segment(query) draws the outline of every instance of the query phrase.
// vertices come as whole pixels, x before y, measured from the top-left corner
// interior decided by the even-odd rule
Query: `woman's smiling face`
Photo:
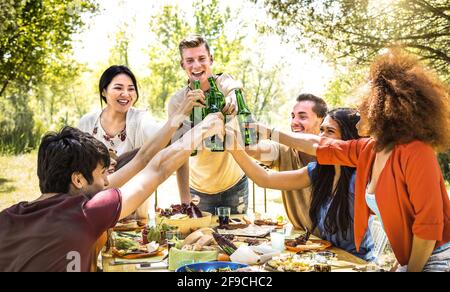
[[[115,111],[126,113],[134,103],[137,97],[136,89],[134,84],[132,80],[128,75],[124,74],[119,74],[113,78],[111,82],[103,92],[103,96],[105,96],[108,106],[112,108]]]

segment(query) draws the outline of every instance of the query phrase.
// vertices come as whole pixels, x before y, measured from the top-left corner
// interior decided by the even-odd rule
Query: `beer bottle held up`
[[[192,128],[196,126],[197,124],[203,120],[202,112],[202,108],[198,107],[193,107],[193,108],[190,115],[191,127]],[[200,81],[198,80],[194,80],[193,84],[194,90],[200,89]],[[191,156],[195,156],[197,155],[197,151],[198,150],[194,149],[191,154]]]
[[[256,129],[249,126],[255,122],[250,111],[247,106],[241,90],[236,88],[235,93],[238,105],[238,119],[241,133],[243,142],[244,142],[245,146],[248,146],[257,144],[257,136]]]
[[[210,86],[210,90],[209,95],[207,101],[207,110],[205,114],[216,113],[221,111],[225,105],[225,98],[222,92],[218,88],[213,77],[209,77],[208,80]],[[225,140],[222,140],[216,135],[205,141],[205,146],[213,152],[224,152],[225,148]]]

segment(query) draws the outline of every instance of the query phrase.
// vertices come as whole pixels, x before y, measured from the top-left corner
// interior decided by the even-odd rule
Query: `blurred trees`
[[[81,17],[82,13],[93,13],[98,8],[93,0],[79,0],[75,1],[59,0],[5,0],[0,3],[0,95],[1,99],[0,104],[0,137],[0,152],[9,152],[18,153],[35,146],[40,133],[39,127],[35,128],[32,104],[39,100],[39,103],[47,103],[39,109],[44,109],[46,113],[45,118],[52,119],[57,110],[56,99],[60,104],[64,103],[64,90],[60,91],[63,95],[50,97],[42,95],[46,86],[49,81],[52,87],[70,83],[70,79],[63,79],[62,77],[73,77],[74,61],[70,58],[72,46],[72,35],[83,27],[84,23]],[[62,76],[57,73],[62,71],[67,73]],[[57,94],[53,87],[52,94]]]
[[[277,23],[269,28],[277,31],[291,41],[295,40],[300,48],[307,50],[310,45],[317,47],[332,60],[350,59],[358,64],[368,64],[381,49],[394,44],[398,44],[420,56],[425,60],[446,79],[450,80],[450,49],[449,45],[450,31],[450,2],[446,0],[363,0],[359,1],[349,0],[307,0],[303,1],[291,0],[278,1],[274,0],[264,0],[268,12]]]

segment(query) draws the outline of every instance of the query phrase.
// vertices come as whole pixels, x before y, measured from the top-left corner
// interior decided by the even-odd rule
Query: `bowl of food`
[[[193,231],[205,227],[209,227],[211,224],[212,214],[208,212],[203,212],[199,210],[197,206],[191,203],[190,205],[185,204],[179,205],[173,205],[169,208],[165,209],[161,209],[156,216],[156,222],[158,225],[163,222],[168,225],[177,227],[181,234],[185,236],[189,235]]]
[[[200,263],[188,264],[180,267],[175,271],[178,272],[234,272],[238,270],[249,266],[246,264],[237,263],[233,262],[202,262]]]

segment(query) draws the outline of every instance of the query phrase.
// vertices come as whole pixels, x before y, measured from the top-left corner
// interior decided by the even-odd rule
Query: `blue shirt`
[[[325,228],[325,220],[333,199],[331,196],[320,208],[320,213],[318,217],[319,221],[317,227],[320,233],[322,239],[326,240],[332,243],[333,245],[367,261],[372,261],[376,259],[373,253],[374,245],[373,239],[370,232],[366,232],[360,247],[360,251],[356,252],[356,246],[354,240],[354,233],[353,222],[349,226],[346,233],[346,237],[343,236],[343,232],[340,232],[333,234],[328,233]],[[353,221],[354,215],[355,180],[356,176],[356,170],[351,177],[348,194],[350,215]],[[307,169],[312,182],[316,179],[313,175],[313,171],[317,165],[316,161],[308,164]],[[373,219],[372,217],[369,221],[369,227]]]

